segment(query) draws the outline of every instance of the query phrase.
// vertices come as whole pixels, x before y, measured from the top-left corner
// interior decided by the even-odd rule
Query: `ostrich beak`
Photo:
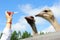
[[[44,16],[42,14],[38,14],[34,16],[36,17],[41,16],[39,17]]]
[[[40,15],[41,14],[37,14],[37,15],[34,16],[36,17]]]
[[[25,18],[26,20],[26,17]]]

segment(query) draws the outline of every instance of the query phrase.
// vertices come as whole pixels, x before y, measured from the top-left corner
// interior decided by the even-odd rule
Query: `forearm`
[[[11,29],[12,21],[12,19],[8,19],[6,23],[6,28]]]
[[[11,35],[12,31],[11,30],[11,26],[12,20],[7,20],[5,29],[3,30],[3,34],[1,38],[1,40],[10,40]]]
[[[12,21],[12,17],[13,13],[12,12],[6,12],[6,17],[7,21],[6,22],[6,26],[3,31],[3,36],[2,34],[1,40],[10,40],[11,34],[12,33],[11,29]],[[10,13],[10,15],[8,14]]]

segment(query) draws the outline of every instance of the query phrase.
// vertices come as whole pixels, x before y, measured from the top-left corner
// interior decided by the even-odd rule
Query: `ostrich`
[[[35,21],[33,16],[28,16],[30,17],[25,17],[26,20],[31,27],[33,31],[33,35],[37,34],[37,30],[35,25]]]
[[[56,32],[59,31],[60,31],[60,27],[54,16],[52,11],[50,9],[46,9],[42,11],[38,14],[34,16],[39,17],[41,17],[49,21],[53,26]]]

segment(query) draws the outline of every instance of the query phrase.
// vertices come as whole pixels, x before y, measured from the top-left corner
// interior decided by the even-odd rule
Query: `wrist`
[[[8,19],[7,22],[12,22],[12,19]]]
[[[8,24],[12,24],[12,22],[7,22]]]

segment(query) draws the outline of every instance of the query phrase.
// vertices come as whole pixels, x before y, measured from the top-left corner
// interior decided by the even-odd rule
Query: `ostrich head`
[[[54,16],[51,10],[50,9],[46,9],[42,11],[38,14],[34,16],[36,16],[41,17],[45,19],[50,21],[50,20],[54,21]]]
[[[27,16],[29,17],[25,17],[25,18],[30,25],[34,24],[35,21],[33,16]]]

